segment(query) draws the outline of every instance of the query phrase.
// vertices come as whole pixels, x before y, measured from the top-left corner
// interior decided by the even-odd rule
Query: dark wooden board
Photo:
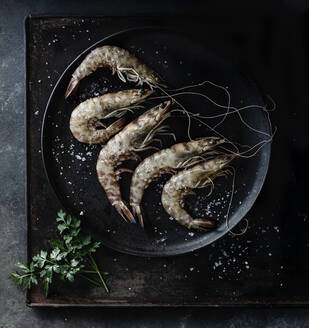
[[[249,228],[246,234],[236,237],[228,235],[207,247],[189,254],[166,258],[144,258],[122,254],[107,248],[102,248],[97,255],[98,262],[104,270],[109,271],[111,275],[107,278],[112,294],[106,295],[103,289],[91,287],[80,279],[70,286],[57,282],[51,290],[48,298],[44,297],[41,289],[37,288],[30,291],[27,296],[27,305],[34,306],[184,306],[307,304],[309,299],[309,287],[306,283],[308,272],[307,256],[308,252],[306,233],[309,229],[305,219],[301,221],[303,228],[300,233],[295,229],[291,218],[294,214],[286,200],[289,181],[282,179],[275,169],[279,162],[283,170],[288,169],[290,164],[279,159],[287,157],[283,146],[287,132],[283,132],[275,139],[270,175],[255,205],[248,214]],[[208,44],[253,72],[263,74],[260,84],[267,80],[267,60],[263,61],[251,40],[257,38],[257,28],[263,21],[250,21],[248,30],[227,27],[224,33],[222,27],[216,30],[216,24],[224,24],[211,19],[207,22],[201,18],[178,17],[91,17],[58,17],[39,16],[26,18],[26,45],[27,83],[26,94],[27,188],[26,192],[28,224],[28,254],[29,258],[39,250],[48,248],[47,240],[55,236],[55,216],[61,206],[48,182],[44,172],[40,147],[40,138],[42,119],[47,101],[52,89],[60,75],[70,62],[82,51],[94,43],[110,34],[127,28],[150,25],[172,26],[198,36]],[[87,231],[87,217],[83,225]],[[280,122],[285,123],[282,117]]]

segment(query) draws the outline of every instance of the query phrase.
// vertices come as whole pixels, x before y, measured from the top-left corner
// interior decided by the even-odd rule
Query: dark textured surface
[[[84,9],[80,3],[35,2],[2,1],[0,7],[1,16],[0,27],[0,54],[1,62],[0,71],[1,81],[0,98],[1,120],[1,216],[0,327],[54,327],[103,327],[120,326],[145,327],[220,327],[224,326],[229,327],[307,327],[309,320],[308,309],[193,309],[133,309],[129,310],[105,309],[86,309],[82,310],[72,309],[32,310],[25,307],[23,294],[7,280],[7,275],[13,270],[16,259],[25,258],[26,246],[26,227],[23,196],[25,164],[23,121],[24,112],[23,108],[24,72],[23,18],[30,13],[73,12],[109,14],[127,14],[161,12],[172,13],[176,10],[182,14],[193,10],[178,2],[176,7],[162,2],[156,5],[137,3],[131,7],[119,6],[120,2],[105,3]],[[252,8],[239,10],[216,10],[216,22],[227,29],[235,17],[235,13],[240,13],[239,21],[244,27],[255,17],[262,17],[262,28],[250,25],[257,38],[265,41],[261,50],[256,39],[252,40],[251,47],[246,48],[247,41],[236,37],[235,41],[248,51],[248,62],[251,54],[267,49],[271,45],[276,45],[276,50],[262,60],[267,63],[266,70],[255,71],[257,78],[264,82],[264,87],[277,101],[282,115],[278,116],[276,124],[281,124],[288,137],[284,136],[277,142],[278,152],[286,149],[286,156],[277,160],[271,168],[270,176],[279,189],[285,188],[285,197],[274,194],[269,195],[270,199],[265,206],[272,204],[280,214],[280,227],[284,229],[285,239],[281,241],[284,259],[293,268],[292,273],[302,271],[307,258],[305,249],[301,241],[306,240],[306,216],[308,212],[307,197],[304,191],[308,177],[303,165],[308,158],[304,116],[303,112],[307,107],[308,99],[305,92],[308,88],[308,77],[305,62],[306,18],[303,8],[294,1],[288,12],[280,12],[269,4],[267,9]],[[203,11],[211,16],[214,12],[206,9]],[[261,235],[268,242],[267,231]],[[290,245],[297,245],[292,252]],[[276,175],[279,167],[282,173]],[[268,80],[263,79],[268,72]],[[302,278],[306,281],[305,271]],[[295,252],[300,256],[294,257]],[[244,16],[248,17],[244,23]]]
[[[164,178],[152,183],[145,191],[142,204],[146,226],[144,230],[138,225],[128,225],[110,205],[97,178],[96,163],[101,146],[82,144],[75,139],[68,127],[70,116],[77,101],[65,101],[63,95],[72,73],[68,70],[58,83],[46,111],[44,124],[42,150],[47,171],[58,197],[67,211],[84,219],[104,245],[133,255],[156,256],[178,255],[196,250],[217,240],[228,231],[224,218],[228,205],[228,195],[231,189],[231,180],[223,177],[216,179],[216,188],[211,197],[207,197],[209,190],[203,188],[196,197],[192,197],[187,202],[194,217],[203,217],[206,213],[218,221],[218,228],[211,232],[191,231],[171,220],[160,204]],[[44,89],[44,72],[48,76],[52,70],[60,71],[63,63],[61,51],[69,56],[75,49],[71,35],[79,31],[78,48],[87,47],[105,32],[125,26],[159,26],[155,28],[146,28],[129,30],[104,40],[102,44],[115,44],[132,52],[154,68],[172,88],[179,88],[185,85],[197,84],[207,78],[215,83],[227,86],[232,96],[232,106],[264,105],[262,95],[254,83],[237,71],[236,67],[211,52],[202,32],[205,26],[200,20],[188,19],[184,22],[172,16],[166,19],[109,18],[35,18],[29,19],[28,45],[29,81],[28,97],[32,100],[29,106],[29,121],[34,139],[38,136],[35,124],[41,124],[42,111],[38,111],[34,118],[32,114],[49,97],[49,90]],[[235,193],[229,219],[230,227],[236,225],[250,209],[257,197],[266,176],[271,148],[268,143],[254,158],[232,161],[236,172]],[[79,98],[93,97],[95,93],[108,93],[131,87],[112,75],[108,70],[103,69],[84,80],[79,89]],[[253,133],[243,125],[237,113],[226,119],[217,129],[227,138],[240,143],[253,145],[263,140],[263,136]],[[196,96],[188,96],[177,99],[192,112],[208,116],[222,114],[222,110]],[[178,143],[188,140],[187,119],[178,113],[164,122],[175,135]],[[248,110],[243,115],[256,129],[266,131],[269,127],[267,116],[262,110]],[[190,135],[193,139],[214,135],[199,122],[192,119],[190,127]],[[226,94],[213,86],[205,86],[207,96],[223,104]],[[128,200],[131,175],[122,175],[120,182],[123,199]],[[37,163],[36,176],[32,176],[34,184],[38,177],[40,158],[36,159],[37,153],[34,147],[30,147],[33,155],[31,163]],[[160,137],[163,149],[169,147],[176,141],[170,136]],[[127,162],[121,166],[134,168],[139,164],[135,161]],[[45,48],[45,41],[52,35],[57,35],[49,45]],[[49,65],[40,65],[42,57],[47,62],[54,58]],[[139,153],[142,158],[149,156],[153,151]],[[166,30],[166,20],[176,31]],[[215,126],[223,117],[208,122]],[[40,197],[40,193],[33,188],[30,193]],[[200,276],[205,278],[206,272],[200,270]],[[135,118],[144,111],[136,111]],[[37,83],[38,78],[42,78],[42,83]],[[148,101],[147,108],[153,107]],[[94,47],[98,47],[101,43],[95,43]],[[206,253],[201,257],[209,257]]]

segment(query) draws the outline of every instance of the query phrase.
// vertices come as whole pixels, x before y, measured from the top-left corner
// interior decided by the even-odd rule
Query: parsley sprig
[[[52,249],[50,253],[42,250],[32,258],[29,266],[23,262],[18,262],[17,265],[21,272],[14,272],[9,276],[17,285],[21,286],[25,289],[30,289],[33,284],[37,285],[40,281],[43,283],[45,295],[48,295],[49,288],[56,276],[65,281],[73,282],[77,274],[96,286],[103,286],[108,294],[109,290],[103,276],[109,274],[106,272],[101,272],[98,267],[92,255],[100,247],[100,242],[92,242],[90,235],[84,236],[80,234],[81,228],[80,229],[81,221],[71,216],[60,210],[56,219],[58,223],[57,229],[62,239],[50,240],[49,243]],[[88,277],[93,274],[97,274],[98,280]]]

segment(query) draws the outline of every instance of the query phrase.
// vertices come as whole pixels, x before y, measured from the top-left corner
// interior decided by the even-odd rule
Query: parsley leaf
[[[37,285],[40,280],[43,285],[45,295],[48,296],[49,289],[54,279],[54,276],[64,281],[73,282],[76,275],[79,275],[95,285],[104,287],[107,293],[110,293],[103,276],[108,273],[100,271],[92,255],[100,247],[100,242],[92,242],[91,236],[80,235],[81,231],[81,221],[71,216],[60,210],[56,219],[58,231],[61,239],[50,240],[49,244],[52,249],[49,253],[43,250],[33,256],[32,260],[29,265],[23,262],[18,262],[17,266],[22,273],[16,272],[12,272],[9,277],[17,286],[21,286],[25,289],[30,289],[33,284]],[[97,274],[98,280],[91,279],[87,275]],[[90,269],[85,269],[87,267]]]

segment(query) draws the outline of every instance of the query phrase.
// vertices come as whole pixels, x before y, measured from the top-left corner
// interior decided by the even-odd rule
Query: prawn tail
[[[107,129],[110,133],[112,135],[113,135],[119,132],[124,126],[126,122],[126,119],[125,118],[121,118],[119,119],[110,125]]]
[[[144,229],[144,223],[141,209],[140,205],[135,204],[131,204],[131,206],[134,216],[136,216],[138,219],[138,221],[143,229]]]
[[[76,79],[73,78],[71,79],[66,91],[65,95],[65,99],[67,99],[71,94],[74,95],[76,94],[79,83],[80,82]]]
[[[199,219],[195,219],[189,224],[189,228],[200,229],[200,230],[204,230],[209,231],[207,230],[215,228],[217,227],[217,223],[213,220],[204,218],[197,218]]]
[[[125,221],[129,220],[132,223],[136,223],[134,216],[132,214],[128,208],[124,203],[125,202],[121,201],[115,204],[114,205],[114,206],[117,211],[122,217]]]

